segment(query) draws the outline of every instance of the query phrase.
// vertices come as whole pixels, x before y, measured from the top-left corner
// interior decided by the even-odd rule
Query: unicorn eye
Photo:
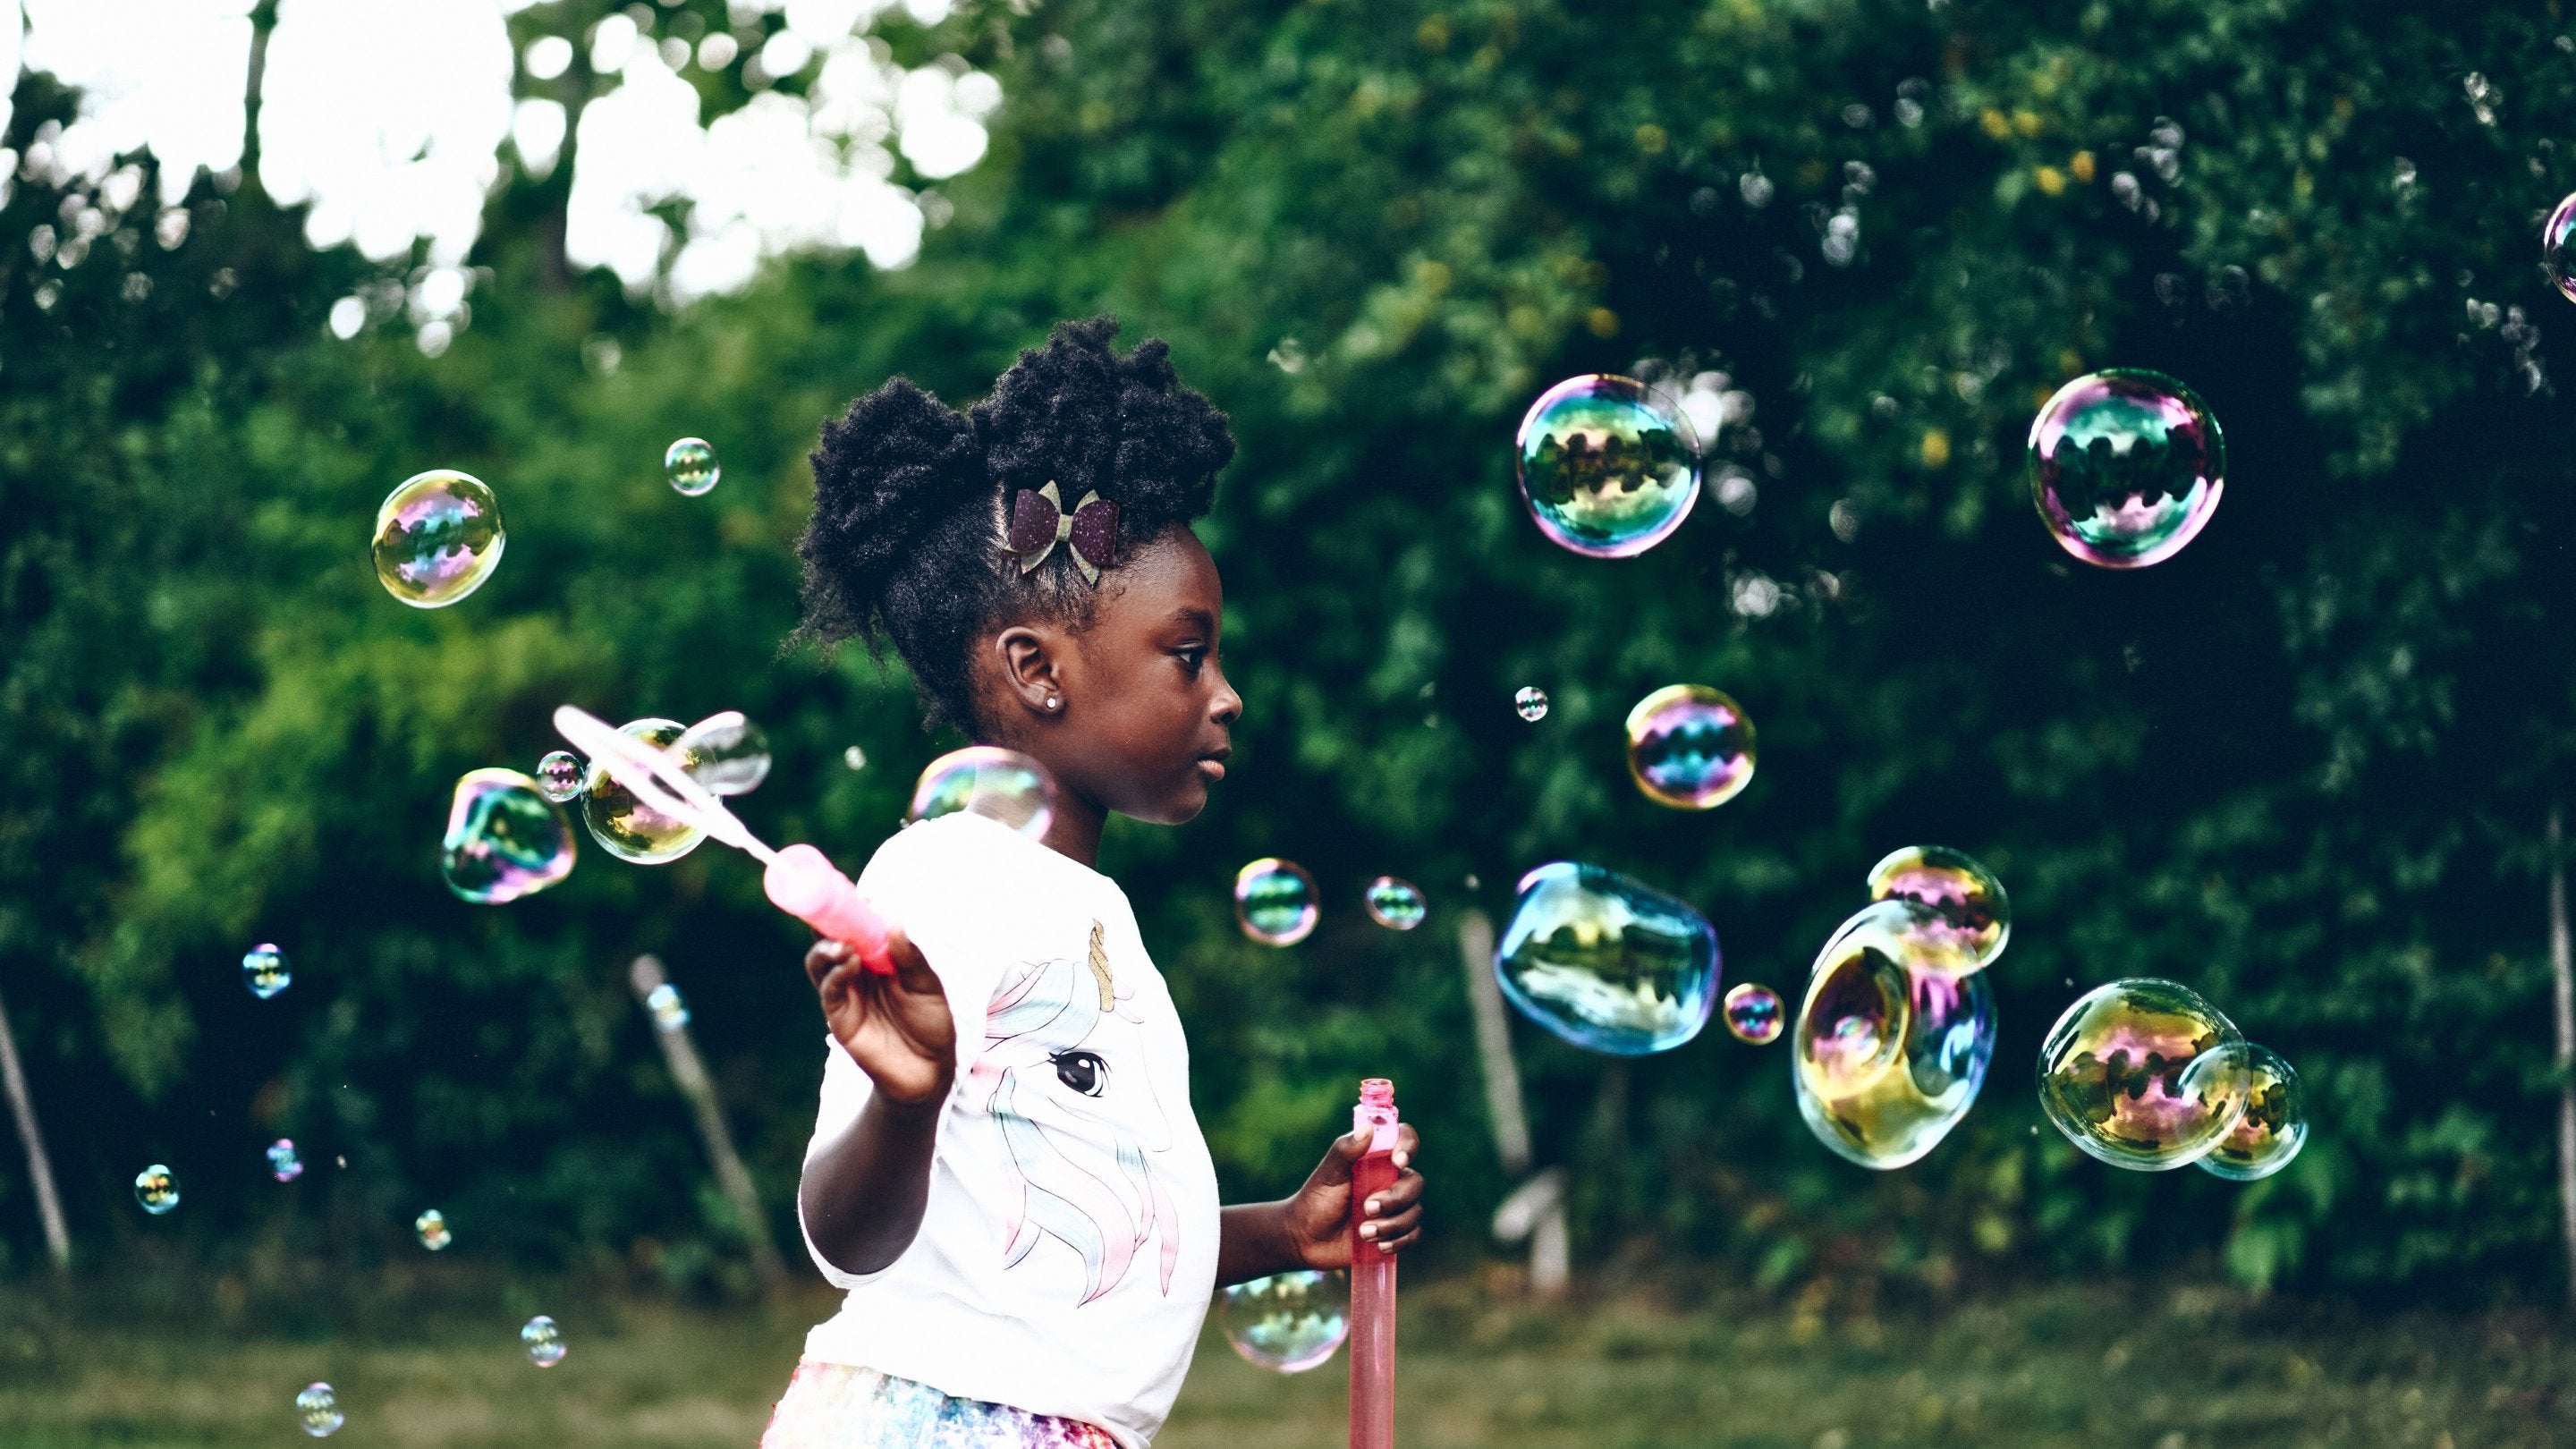
[[[1071,1050],[1054,1055],[1051,1059],[1061,1082],[1069,1088],[1086,1096],[1099,1097],[1105,1090],[1108,1066],[1100,1056],[1088,1050]]]

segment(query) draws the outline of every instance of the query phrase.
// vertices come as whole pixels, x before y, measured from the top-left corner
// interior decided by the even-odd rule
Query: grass
[[[1410,1290],[1401,1356],[1399,1439],[1410,1448],[1616,1449],[1620,1446],[1726,1446],[1730,1449],[1861,1449],[1865,1446],[2128,1446],[2132,1449],[2288,1446],[2543,1446],[2569,1442],[2567,1388],[2576,1388],[2576,1337],[2565,1320],[2533,1312],[2367,1314],[2349,1305],[2265,1301],[2211,1288],[2090,1287],[2025,1292],[1918,1318],[1882,1316],[1835,1324],[1747,1301],[1679,1309],[1634,1297],[1548,1308],[1451,1282]],[[251,1312],[220,1288],[190,1298],[97,1288],[57,1299],[31,1284],[0,1291],[0,1441],[16,1449],[202,1449],[299,1443],[290,1400],[311,1379],[332,1381],[349,1418],[334,1447],[633,1449],[752,1445],[797,1356],[803,1329],[833,1305],[817,1295],[767,1309],[696,1310],[630,1296],[558,1293],[546,1310],[563,1322],[571,1351],[563,1365],[539,1371],[521,1357],[515,1331],[532,1299],[516,1289],[493,1294],[494,1310],[306,1304],[306,1312]],[[1211,1332],[1158,1449],[1321,1449],[1343,1443],[1344,1360],[1286,1379],[1239,1362]]]

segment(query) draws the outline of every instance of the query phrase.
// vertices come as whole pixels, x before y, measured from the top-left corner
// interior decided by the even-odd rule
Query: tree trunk
[[[69,1271],[70,1251],[66,1226],[49,1161],[5,1009],[0,1005],[0,1083],[4,1083],[28,1163],[29,1174],[40,1215],[49,1255],[57,1271]]]
[[[1498,1156],[1506,1172],[1515,1178],[1531,1172],[1533,1150],[1516,1063],[1512,1050],[1507,1009],[1493,971],[1494,931],[1488,916],[1471,908],[1461,918],[1458,935]],[[1570,1246],[1561,1169],[1547,1169],[1527,1178],[1496,1212],[1494,1234],[1505,1243],[1530,1242],[1530,1287],[1542,1298],[1562,1294],[1570,1277]]]
[[[712,1082],[684,1024],[663,1030],[657,1022],[655,1034],[673,1077],[692,1107],[696,1125],[719,1184],[737,1216],[765,1291],[775,1296],[786,1288],[789,1276],[760,1209],[754,1186],[733,1142]],[[656,956],[639,956],[630,966],[630,984],[640,1002],[667,980],[663,966]]]
[[[2553,804],[2547,817],[2549,940],[2554,992],[2555,1059],[2560,1081],[2558,1124],[2559,1184],[2563,1231],[2569,1256],[2568,1290],[2571,1308],[2576,1308],[2576,947],[2572,949],[2562,846],[2561,809]]]

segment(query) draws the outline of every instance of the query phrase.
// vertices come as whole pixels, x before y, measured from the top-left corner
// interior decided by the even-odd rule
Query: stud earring
[[[1050,695],[1045,702],[1045,707],[1051,711],[1060,708],[1061,702],[1060,698]]]

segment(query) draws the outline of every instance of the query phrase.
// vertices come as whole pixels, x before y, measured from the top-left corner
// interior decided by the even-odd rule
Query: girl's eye
[[[1070,1089],[1090,1097],[1100,1097],[1105,1090],[1108,1068],[1104,1060],[1092,1051],[1076,1049],[1056,1054],[1051,1058],[1061,1082]]]
[[[1186,646],[1176,652],[1185,669],[1194,677],[1201,669],[1207,656],[1207,649],[1203,646]]]

